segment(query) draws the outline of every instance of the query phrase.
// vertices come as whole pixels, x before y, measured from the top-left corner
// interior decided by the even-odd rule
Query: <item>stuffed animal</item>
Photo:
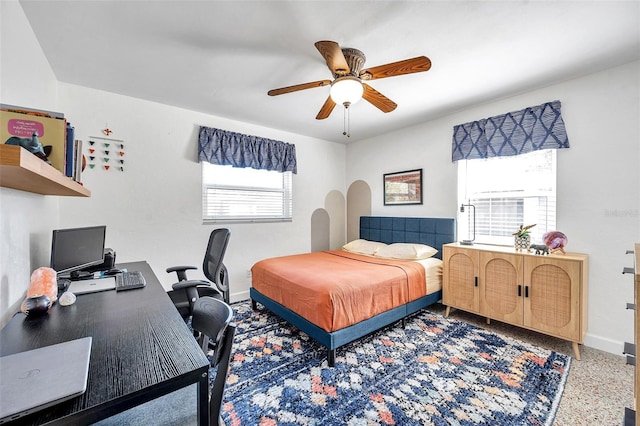
[[[28,151],[37,156],[48,163],[50,163],[47,157],[51,154],[52,146],[44,147],[38,138],[38,133],[34,132],[31,138],[22,138],[14,136],[9,138],[4,144],[11,145],[15,145],[20,146],[24,148]]]

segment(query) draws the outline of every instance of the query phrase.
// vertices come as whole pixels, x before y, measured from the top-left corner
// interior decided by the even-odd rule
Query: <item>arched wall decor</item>
[[[338,250],[346,243],[359,238],[359,231],[360,216],[371,216],[371,188],[364,180],[356,180],[348,188],[346,200],[342,192],[335,190],[328,192],[325,198],[325,207],[314,210],[311,217],[311,251]]]
[[[371,199],[372,201],[371,190],[369,184],[362,180],[356,180],[349,186],[347,194],[347,242],[349,242],[359,238],[359,232],[360,216],[367,216],[371,215]]]
[[[330,249],[330,217],[328,212],[324,208],[319,208],[312,213],[311,220],[311,252],[325,251]]]
[[[346,223],[345,219],[346,205],[344,194],[342,192],[335,190],[331,190],[325,198],[325,208],[329,215],[330,221],[330,250],[340,250],[345,243]]]

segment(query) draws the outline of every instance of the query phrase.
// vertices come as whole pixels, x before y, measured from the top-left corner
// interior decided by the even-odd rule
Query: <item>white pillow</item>
[[[394,243],[379,249],[374,256],[393,259],[413,260],[424,259],[431,257],[439,251],[430,246],[422,244],[406,243]]]
[[[370,241],[362,239],[359,239],[352,241],[343,246],[343,250],[358,254],[370,255],[371,256],[375,255],[378,250],[384,247],[387,247],[385,243]]]

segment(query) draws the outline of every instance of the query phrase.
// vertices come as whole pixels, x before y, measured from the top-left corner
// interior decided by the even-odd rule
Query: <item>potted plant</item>
[[[511,235],[514,235],[514,246],[517,251],[524,250],[528,251],[530,247],[530,229],[537,225],[535,224],[524,226],[520,225],[519,229]]]

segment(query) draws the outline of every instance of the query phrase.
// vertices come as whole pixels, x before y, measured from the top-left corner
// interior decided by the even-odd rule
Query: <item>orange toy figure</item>
[[[28,298],[44,295],[49,297],[53,304],[57,299],[58,288],[57,283],[57,274],[54,269],[46,267],[41,267],[32,272],[31,281],[26,296]]]

